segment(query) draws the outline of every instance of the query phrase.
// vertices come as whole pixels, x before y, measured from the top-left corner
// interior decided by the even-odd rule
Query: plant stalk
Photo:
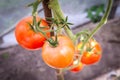
[[[62,11],[60,6],[58,0],[50,0],[49,7],[49,9],[50,7],[53,12],[54,18],[58,20],[59,22],[62,18],[64,21],[65,18]],[[75,43],[75,36],[72,32],[69,27],[65,26],[64,28],[65,32],[74,43]]]
[[[112,7],[113,0],[108,0],[108,3],[106,11],[104,15],[99,23],[96,28],[93,29],[93,30],[85,40],[82,45],[80,53],[81,55],[83,53],[83,49],[86,44],[93,36],[107,21],[108,17]],[[80,56],[78,59],[78,63],[75,65],[68,67],[62,70],[64,71],[72,69],[78,66],[80,61]],[[83,33],[78,33],[77,35],[81,35]],[[78,37],[79,36],[77,36],[77,37]]]
[[[43,3],[44,12],[45,16],[47,21],[49,22],[49,26],[51,27],[51,23],[50,25],[51,22],[52,21],[47,19],[48,18],[52,18],[52,14],[51,9],[48,8],[48,6],[49,0],[43,0],[42,5]],[[56,69],[56,72],[57,80],[64,80],[64,77],[62,71],[60,69]],[[54,36],[54,32],[51,32],[51,36]]]
[[[62,70],[58,69],[56,69],[57,80],[64,80],[64,78]]]
[[[112,7],[113,0],[108,0],[108,5],[105,13],[101,20],[95,29],[93,29],[93,30],[90,34],[87,39],[86,38],[81,48],[81,53],[83,53],[83,49],[86,44],[93,36],[103,25],[107,23],[107,20]]]

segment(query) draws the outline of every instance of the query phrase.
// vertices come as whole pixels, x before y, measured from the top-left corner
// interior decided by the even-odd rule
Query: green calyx
[[[57,36],[55,36],[55,40],[52,38],[50,38],[47,40],[50,44],[50,46],[55,47],[59,46],[58,45],[58,41]]]
[[[58,0],[50,0],[49,4],[49,8],[52,10],[54,18],[58,20],[57,21],[61,22],[61,20],[65,20],[64,21],[66,20],[62,11],[59,3]],[[67,27],[66,24],[64,28],[65,32],[73,42],[74,44],[75,42],[75,36],[70,29],[68,25]]]

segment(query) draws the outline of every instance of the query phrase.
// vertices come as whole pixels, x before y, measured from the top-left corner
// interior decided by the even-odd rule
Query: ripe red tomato
[[[55,68],[64,68],[68,66],[72,63],[74,55],[75,49],[74,45],[71,40],[67,37],[62,35],[59,35],[58,38],[58,43],[57,47],[53,47],[49,44],[50,43],[46,41],[44,45],[43,44],[42,53],[42,57],[45,63],[49,66]],[[56,38],[54,37],[53,37],[54,39]]]
[[[78,66],[70,70],[73,72],[78,72],[82,70],[84,66],[83,63],[79,62]],[[72,65],[76,65],[78,62],[78,60],[74,60],[76,61],[73,61]]]
[[[16,26],[15,31],[15,36],[18,43],[23,47],[27,49],[34,50],[34,49],[38,49],[43,46],[44,43],[46,39],[43,34],[39,32],[34,32],[36,31],[32,30],[29,24],[32,24],[33,22],[33,17],[31,16],[27,16],[29,17],[26,17],[20,20]],[[40,26],[42,26],[47,27],[43,30],[48,30],[49,29],[48,25],[46,21],[37,16],[36,19],[37,23],[40,19],[41,21]],[[49,37],[50,36],[50,32],[47,32],[47,36]]]
[[[81,58],[81,62],[88,65],[91,64],[95,63],[99,61],[101,57],[101,54],[102,50],[100,44],[94,40],[91,40],[89,43],[89,47],[88,45],[84,47],[86,47],[87,50],[87,48],[91,48],[91,50],[90,51],[84,50],[84,51]]]

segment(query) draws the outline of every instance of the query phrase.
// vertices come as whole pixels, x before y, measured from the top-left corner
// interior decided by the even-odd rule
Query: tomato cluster
[[[99,61],[101,57],[102,50],[100,45],[96,40],[92,39],[84,46],[83,51],[83,52],[80,56],[80,60],[78,66],[72,69],[71,71],[77,72],[81,70],[82,69],[84,65],[88,65],[93,64]],[[80,52],[80,50],[82,46],[83,42],[81,42],[77,45],[76,50],[76,54],[79,54]],[[74,65],[76,62],[74,63],[73,61]]]
[[[50,32],[49,31],[50,29],[48,25],[47,21],[44,20],[37,16],[36,18],[36,22],[37,22],[39,27],[37,28],[34,24],[33,17],[31,16],[24,18],[18,22],[17,26],[16,24],[15,33],[16,39],[20,45],[26,49],[32,50],[36,50],[37,49],[42,48],[42,57],[45,63],[49,66],[53,68],[59,69],[62,68],[66,68],[72,66],[76,66],[72,68],[71,71],[76,72],[80,71],[85,66],[83,65],[88,65],[93,64],[99,61],[101,57],[101,50],[102,50],[99,43],[93,39],[90,39],[83,48],[83,50],[81,54],[81,50],[83,43],[84,42],[81,42],[75,46],[70,38],[64,35],[57,35],[57,39],[56,38],[56,36],[50,36]],[[36,29],[38,29],[38,28],[41,29],[41,31]],[[57,41],[55,44],[56,39]],[[79,56],[76,56],[77,55]]]

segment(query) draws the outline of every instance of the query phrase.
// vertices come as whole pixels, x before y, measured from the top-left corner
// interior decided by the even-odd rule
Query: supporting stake
[[[50,27],[51,25],[50,21],[51,22],[52,21],[47,19],[48,18],[52,18],[52,14],[51,9],[48,8],[48,6],[49,0],[43,0],[42,5],[43,3],[44,14],[47,21],[48,21]],[[55,35],[54,34],[54,32],[51,32],[51,36]]]

